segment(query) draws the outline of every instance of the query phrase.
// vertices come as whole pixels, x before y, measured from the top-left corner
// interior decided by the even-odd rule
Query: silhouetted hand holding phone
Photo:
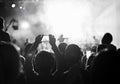
[[[39,35],[35,38],[35,42],[40,43],[41,43],[41,41],[44,35]]]

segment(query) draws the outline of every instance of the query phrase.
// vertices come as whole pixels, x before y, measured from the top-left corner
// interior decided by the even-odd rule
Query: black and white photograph
[[[110,83],[115,84],[119,84],[120,69],[119,65],[120,59],[120,0],[0,0],[0,84],[108,84]]]

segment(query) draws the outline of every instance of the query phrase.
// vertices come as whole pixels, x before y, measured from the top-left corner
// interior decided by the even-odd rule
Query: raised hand
[[[55,37],[53,37],[55,36],[50,34],[49,37],[49,42],[52,46],[55,45],[56,41]]]
[[[54,52],[56,60],[58,67],[59,70],[63,69],[62,68],[62,64],[61,66],[62,61],[61,61],[63,58],[61,54],[58,49],[57,45],[56,44],[56,40],[54,36],[55,35],[51,35],[50,33],[49,38],[49,43],[51,44],[52,48],[52,49]]]
[[[40,43],[41,43],[41,41],[43,37],[43,35],[39,35],[35,38],[35,42]]]
[[[32,55],[31,56],[35,54],[36,51],[39,44],[39,42],[40,44],[43,37],[43,35],[38,35],[35,39],[35,41],[30,48],[28,52],[28,54]]]
[[[11,19],[10,23],[15,22],[17,21],[13,18],[14,19]]]

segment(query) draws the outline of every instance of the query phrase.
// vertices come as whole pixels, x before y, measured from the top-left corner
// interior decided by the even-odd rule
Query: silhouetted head
[[[80,47],[74,44],[71,44],[67,46],[65,52],[65,59],[68,63],[73,64],[78,63],[79,60],[80,62],[82,55],[83,57],[83,53],[82,53],[80,48],[78,48]]]
[[[100,53],[99,53],[97,57],[94,59],[92,67],[92,73],[94,82],[96,82],[96,83],[93,84],[96,84],[99,80],[100,83],[99,84],[107,83],[105,82],[108,81],[112,81],[109,79],[114,79],[110,77],[112,76],[111,75],[115,77],[115,75],[114,75],[116,72],[118,68],[117,69],[118,65],[116,68],[116,61],[117,63],[116,56],[116,51],[104,51]],[[115,73],[112,73],[113,72]]]
[[[1,31],[4,27],[4,20],[1,16],[0,18],[0,29]]]
[[[65,49],[67,45],[67,43],[60,43],[58,46],[59,51],[63,54],[65,53]]]
[[[113,38],[111,34],[110,33],[106,33],[103,37],[102,40],[102,44],[110,44],[112,42]]]
[[[2,69],[3,73],[4,79],[6,82],[9,81],[13,81],[14,78],[14,81],[17,76],[19,71],[19,55],[17,51],[13,46],[13,45],[6,43],[0,42],[0,60],[2,64],[2,66],[0,66],[1,68],[0,69]]]
[[[51,53],[44,51],[42,51],[36,56],[35,61],[35,71],[39,73],[46,74],[50,73],[50,71],[51,73],[55,65],[55,61]]]

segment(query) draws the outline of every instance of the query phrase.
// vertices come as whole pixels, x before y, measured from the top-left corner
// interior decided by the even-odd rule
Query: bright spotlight
[[[21,6],[18,8],[23,9],[23,7]]]
[[[16,8],[14,7],[17,5],[13,4],[11,6],[12,8]]]
[[[45,17],[46,17],[45,21],[46,19],[47,24],[51,26],[53,29],[53,33],[58,34],[62,34],[67,37],[74,38],[83,38],[86,33],[85,30],[88,27],[90,27],[89,23],[91,19],[91,15],[90,17],[91,14],[89,5],[86,3],[80,3],[79,1],[75,0],[76,1],[72,0],[58,1],[58,2],[55,0],[52,1],[54,2],[50,1],[46,2],[45,6],[46,10],[45,13],[46,11]]]
[[[20,24],[20,28],[22,29],[26,29],[30,28],[30,24],[26,21],[22,21]]]

